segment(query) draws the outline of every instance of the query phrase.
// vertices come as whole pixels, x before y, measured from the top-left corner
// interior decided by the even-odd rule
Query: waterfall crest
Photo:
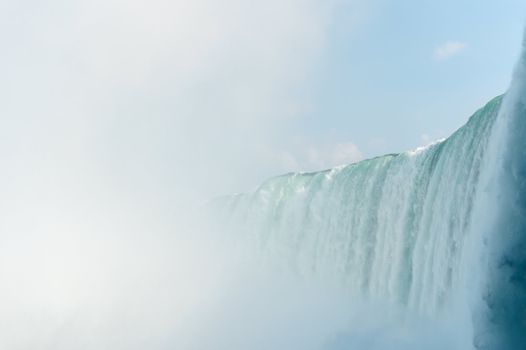
[[[462,257],[462,247],[469,231],[471,214],[480,176],[480,171],[491,132],[503,98],[497,97],[471,117],[468,123],[449,138],[426,147],[405,153],[388,155],[316,173],[293,173],[270,179],[254,192],[223,198],[216,202],[232,226],[248,235],[261,247],[265,254],[283,258],[303,275],[319,273],[337,275],[347,288],[369,296],[402,304],[423,312],[432,312],[447,301],[448,293],[462,280],[461,269],[457,268]]]
[[[465,302],[473,325],[473,345],[480,349],[497,350],[526,348],[526,80],[526,54],[522,55],[508,93],[494,99],[474,114],[467,123],[448,138],[417,150],[384,156],[315,173],[292,173],[269,179],[253,192],[218,198],[210,204],[222,227],[251,241],[266,260],[279,261],[303,276],[330,276],[351,294],[389,303],[422,315],[437,315]]]

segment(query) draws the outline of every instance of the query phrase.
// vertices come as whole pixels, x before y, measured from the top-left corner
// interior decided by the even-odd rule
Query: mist
[[[261,4],[238,1],[108,1],[0,1],[1,84],[0,125],[0,189],[2,217],[0,224],[0,347],[8,349],[203,349],[289,348],[296,343],[314,349],[322,345],[343,316],[332,299],[322,297],[315,287],[298,301],[296,283],[288,282],[275,289],[276,283],[290,280],[259,271],[246,249],[230,247],[219,234],[195,225],[194,218],[207,200],[221,194],[248,190],[267,176],[286,171],[291,164],[277,149],[281,130],[303,110],[308,91],[301,86],[324,46],[328,22],[334,3],[314,1],[267,1]],[[279,297],[283,302],[269,302]]]
[[[418,307],[406,308],[376,295],[368,298],[342,284],[341,274],[304,274],[286,253],[298,241],[287,241],[268,257],[257,245],[257,220],[246,230],[226,230],[209,218],[210,205],[220,196],[241,192],[252,195],[264,205],[248,213],[262,214],[267,209],[291,219],[266,232],[270,235],[285,229],[301,238],[309,233],[302,225],[286,226],[310,212],[313,222],[339,212],[331,209],[338,196],[321,201],[306,202],[306,183],[299,183],[282,191],[275,202],[267,200],[275,188],[271,179],[268,193],[260,183],[274,175],[301,170],[319,170],[362,160],[362,151],[351,142],[342,141],[314,144],[306,136],[288,140],[297,121],[312,108],[310,79],[320,72],[320,63],[330,40],[331,24],[342,5],[341,1],[291,0],[252,2],[237,0],[181,0],[9,1],[0,0],[0,167],[0,349],[174,349],[213,350],[473,349],[473,321],[465,290],[454,289],[442,312],[427,312],[449,287],[422,277],[431,297],[415,296]],[[401,171],[391,178],[393,205],[383,211],[387,220],[398,217],[400,196],[415,199],[410,191],[421,183],[415,174],[447,140],[401,156],[395,168]],[[444,165],[449,174],[463,174],[459,164],[474,161],[470,151],[479,151],[453,140],[451,161]],[[444,245],[444,260],[425,262],[432,272],[461,280],[454,272],[440,270],[446,257],[456,257],[460,233],[452,242],[436,239]],[[459,212],[470,205],[446,191],[436,191],[443,205],[458,205]],[[343,166],[318,176],[326,182],[314,191],[330,188],[333,174],[344,170]],[[315,225],[313,231],[331,233],[339,218]],[[377,279],[391,298],[396,278]],[[344,215],[359,214],[358,222],[369,214],[355,206]],[[468,134],[477,140],[490,133],[477,128]],[[430,219],[430,232],[439,234],[444,227]],[[346,2],[348,12],[365,5],[363,1]],[[403,249],[408,239],[393,240],[392,250]],[[297,199],[277,206],[284,192]],[[475,192],[477,183],[469,175],[463,180]],[[421,207],[435,209],[422,194]],[[437,175],[434,181],[438,189],[444,178]],[[421,240],[422,252],[433,244]],[[367,251],[373,244],[360,240]],[[484,245],[476,240],[473,251]],[[346,26],[353,27],[351,15]]]

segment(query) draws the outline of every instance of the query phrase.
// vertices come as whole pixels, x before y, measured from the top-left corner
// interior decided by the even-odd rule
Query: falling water
[[[211,203],[223,228],[251,241],[264,261],[279,261],[302,276],[325,276],[337,281],[350,294],[399,306],[411,312],[431,317],[448,312],[460,302],[466,305],[474,329],[472,343],[476,348],[497,350],[526,348],[526,147],[526,59],[523,55],[516,71],[512,85],[506,95],[495,98],[473,115],[466,124],[448,138],[419,149],[399,154],[392,154],[315,173],[292,173],[270,179],[253,192],[223,197]]]

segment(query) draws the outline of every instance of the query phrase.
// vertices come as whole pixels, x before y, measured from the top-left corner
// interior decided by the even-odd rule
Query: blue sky
[[[193,296],[213,290],[208,283],[217,277],[216,245],[191,244],[176,234],[184,232],[188,211],[217,195],[251,190],[267,178],[290,171],[319,170],[373,156],[410,149],[451,133],[488,100],[506,90],[519,49],[526,16],[525,0],[478,1],[296,0],[0,0],[0,212],[0,278],[8,288],[0,288],[0,313],[9,323],[0,341],[0,348],[35,348],[35,344],[52,344],[54,349],[70,349],[84,345],[90,348],[159,349],[161,337],[174,337],[172,325],[187,325],[185,311],[203,304]],[[213,267],[210,275],[200,273],[203,259]],[[81,344],[78,335],[87,336]]]
[[[122,193],[140,193],[153,201],[193,196],[201,198],[251,189],[271,176],[292,171],[314,171],[379,155],[411,149],[446,136],[462,125],[475,110],[506,89],[519,49],[526,16],[526,2],[514,0],[496,2],[464,1],[314,0],[270,0],[255,3],[242,0],[149,1],[143,0],[43,1],[22,0],[17,2],[0,0],[0,44],[5,49],[0,57],[1,91],[4,101],[0,106],[0,146],[7,151],[2,157],[12,168],[12,180],[45,169],[51,178],[81,176],[81,181]],[[91,173],[79,171],[88,165]]]
[[[354,17],[352,6],[340,4],[332,20],[327,48],[312,80],[312,107],[296,125],[297,131],[320,142],[353,142],[365,158],[388,152],[399,152],[448,135],[463,124],[472,113],[490,99],[506,90],[519,50],[526,13],[526,2],[508,0],[496,2],[466,1],[374,1],[364,6],[361,13]],[[447,57],[437,56],[437,50],[448,43],[453,47]],[[348,27],[354,21],[358,23]]]

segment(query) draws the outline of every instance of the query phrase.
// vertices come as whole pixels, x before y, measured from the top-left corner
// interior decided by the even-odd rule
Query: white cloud
[[[203,198],[234,191],[249,190],[248,186],[276,171],[276,163],[260,166],[259,144],[269,145],[302,103],[303,79],[311,74],[319,54],[324,47],[332,5],[322,0],[272,0],[253,2],[238,0],[149,0],[39,1],[0,2],[0,40],[3,49],[0,58],[0,160],[4,170],[0,175],[0,233],[0,279],[7,288],[0,289],[0,314],[10,323],[0,322],[0,349],[22,348],[161,349],[186,318],[180,312],[208,287],[185,288],[203,274],[193,268],[202,263],[187,263],[180,238],[186,210]],[[294,160],[285,154],[278,161],[294,167]]]
[[[359,149],[355,144],[348,142],[344,143],[340,143],[335,145],[332,149],[329,160],[336,166],[357,162],[363,159],[362,153]]]
[[[28,157],[26,164],[45,158],[38,152],[53,155],[44,168],[61,169],[50,162],[97,160],[91,169],[107,180],[126,178],[130,187],[173,197],[180,196],[180,191],[198,191],[201,198],[247,189],[270,173],[277,172],[277,166],[270,164],[264,169],[260,168],[257,150],[260,144],[275,145],[276,137],[292,118],[300,114],[306,84],[301,83],[312,74],[312,69],[324,47],[335,1],[305,0],[271,0],[262,2],[198,0],[193,1],[97,0],[88,2],[78,0],[67,3],[52,1],[37,7],[15,3],[0,15],[5,55],[0,56],[1,93],[9,103],[0,105],[0,116],[11,116],[0,120],[0,147],[22,151],[12,159]],[[208,175],[210,167],[216,170],[212,180]],[[180,169],[193,169],[192,174]]]
[[[421,144],[425,146],[428,145],[434,141],[434,139],[428,134],[424,133],[423,135],[422,133],[420,140],[421,138]]]
[[[437,60],[445,60],[460,53],[461,52],[466,48],[467,44],[463,42],[457,41],[447,41],[436,48],[434,52],[434,55]]]
[[[435,143],[446,138],[449,134],[441,130],[435,130],[435,131],[431,133],[427,132],[421,134],[420,137],[420,146],[427,146]]]
[[[194,243],[195,232],[187,233],[188,212],[205,197],[248,189],[268,176],[309,166],[313,170],[355,160],[361,153],[349,143],[320,149],[309,159],[307,146],[296,152],[277,146],[279,139],[286,139],[288,122],[306,105],[304,78],[309,77],[324,47],[335,0],[270,0],[255,2],[239,0],[121,0],[65,1],[0,1],[0,40],[3,49],[0,58],[0,160],[4,169],[0,174],[0,279],[6,287],[0,289],[0,313],[8,323],[0,321],[0,349],[25,348],[148,349],[197,347],[172,345],[182,333],[203,340],[187,331],[188,318],[200,319],[194,311],[218,295],[215,280],[221,279],[215,254],[219,245],[208,240]],[[267,156],[263,148],[287,150]],[[198,333],[208,331],[200,324]]]
[[[354,143],[346,142],[331,144],[317,144],[313,142],[307,142],[303,140],[289,147],[285,150],[276,150],[266,149],[265,152],[267,162],[279,164],[281,173],[285,173],[293,171],[319,171],[338,166],[354,163],[363,159],[363,155],[360,149]]]

